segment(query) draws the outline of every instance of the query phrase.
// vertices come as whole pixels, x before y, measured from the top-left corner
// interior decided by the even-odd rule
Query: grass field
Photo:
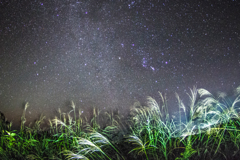
[[[103,160],[107,159],[118,160],[122,159],[129,160],[151,160],[174,159],[178,160],[197,159],[238,159],[240,155],[239,149],[240,145],[240,119],[239,114],[240,90],[240,85],[235,92],[235,101],[230,101],[224,93],[219,93],[216,97],[206,90],[194,88],[190,90],[189,97],[189,104],[184,105],[177,93],[176,96],[179,108],[176,115],[169,115],[166,100],[166,96],[159,92],[160,99],[160,103],[151,97],[147,97],[147,106],[142,106],[139,102],[135,102],[130,108],[130,115],[126,118],[122,119],[117,111],[110,111],[103,113],[96,108],[93,108],[91,118],[84,116],[81,111],[76,109],[74,102],[72,102],[72,109],[67,113],[62,113],[60,109],[58,110],[59,114],[53,119],[46,120],[43,115],[33,124],[29,126],[25,126],[26,120],[25,113],[29,105],[27,102],[21,118],[21,126],[19,131],[11,130],[11,123],[7,123],[3,115],[1,115],[0,128],[0,156],[2,160],[19,159],[36,159],[40,160],[47,159],[88,159]],[[45,120],[48,124],[48,129],[43,129],[42,125]]]

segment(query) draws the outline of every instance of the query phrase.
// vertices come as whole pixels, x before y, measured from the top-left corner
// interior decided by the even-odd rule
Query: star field
[[[211,92],[223,91],[228,93],[240,85],[240,68],[240,33],[239,2],[234,0],[230,1],[209,1],[203,2],[199,1],[170,1],[166,0],[152,1],[137,0],[133,1],[108,0],[100,1],[85,1],[81,0],[51,1],[38,0],[32,1],[12,2],[8,1],[0,2],[0,110],[14,123],[18,123],[22,114],[24,102],[29,102],[30,106],[26,115],[27,119],[34,119],[42,113],[47,116],[57,115],[56,109],[61,107],[63,111],[69,111],[68,102],[72,100],[85,112],[91,107],[98,107],[102,109],[117,108],[125,112],[135,100],[145,101],[145,96],[152,96],[159,100],[158,91],[166,93],[171,108],[175,108],[177,104],[174,92],[179,93],[181,98],[188,102],[186,93],[194,86],[207,89]]]

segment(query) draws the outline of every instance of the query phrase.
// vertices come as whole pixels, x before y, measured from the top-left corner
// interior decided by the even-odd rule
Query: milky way
[[[239,79],[240,75],[239,69],[240,65],[240,32],[239,2],[235,1],[198,2],[194,1],[170,1],[166,0],[152,1],[102,1],[60,0],[52,1],[27,0],[12,3],[7,1],[0,2],[0,89],[0,109],[12,123],[19,123],[25,101],[29,102],[30,106],[25,118],[34,119],[42,113],[51,117],[57,115],[57,107],[69,112],[68,102],[73,100],[79,108],[86,110],[91,107],[99,107],[102,111],[113,107],[126,112],[136,99],[144,102],[146,96],[152,96],[159,100],[158,91],[166,93],[170,104],[174,108],[176,104],[175,92],[179,93],[181,98],[187,102],[186,93],[194,86],[206,89],[213,93],[219,91],[230,92],[240,85]]]

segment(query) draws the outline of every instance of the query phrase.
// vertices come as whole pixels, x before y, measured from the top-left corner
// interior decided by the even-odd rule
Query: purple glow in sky
[[[93,106],[101,108],[115,108],[127,113],[129,106],[133,104],[135,100],[145,101],[146,96],[152,96],[159,99],[158,91],[166,93],[170,104],[176,102],[175,92],[179,93],[180,97],[187,101],[186,92],[195,85],[199,88],[203,88],[214,92],[221,91],[228,92],[233,90],[240,85],[240,47],[239,29],[240,23],[238,1],[207,1],[203,3],[191,0],[171,3],[167,0],[163,3],[159,1],[113,1],[85,1],[81,0],[61,1],[44,1],[44,5],[38,1],[27,1],[19,3],[12,1],[2,1],[0,13],[0,76],[0,109],[13,124],[18,124],[22,111],[21,105],[28,100],[30,105],[29,110],[32,114],[27,117],[34,120],[39,113],[49,116],[55,115],[55,111],[59,108],[66,109],[69,101],[73,100],[79,108],[85,109],[84,114]],[[173,108],[177,105],[169,105]],[[13,109],[16,113],[12,113]]]

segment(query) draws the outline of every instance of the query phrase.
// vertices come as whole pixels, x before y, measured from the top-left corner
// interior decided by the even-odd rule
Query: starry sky
[[[201,1],[191,0],[126,0],[122,1],[118,0],[32,0],[10,1],[6,0],[0,2],[0,110],[14,124],[19,125],[25,102],[30,102],[26,115],[27,120],[34,120],[42,113],[48,117],[53,118],[58,115],[57,111],[58,107],[64,112],[70,111],[69,101],[73,100],[78,108],[82,109],[87,115],[91,107],[97,107],[101,110],[118,109],[124,113],[128,113],[128,108],[137,100],[145,102],[147,96],[152,96],[159,102],[158,90],[167,96],[170,111],[177,107],[175,92],[179,94],[181,99],[187,104],[188,100],[186,93],[194,86],[206,89],[213,93],[220,91],[229,93],[240,85],[240,47],[240,9],[240,2],[236,0]]]

